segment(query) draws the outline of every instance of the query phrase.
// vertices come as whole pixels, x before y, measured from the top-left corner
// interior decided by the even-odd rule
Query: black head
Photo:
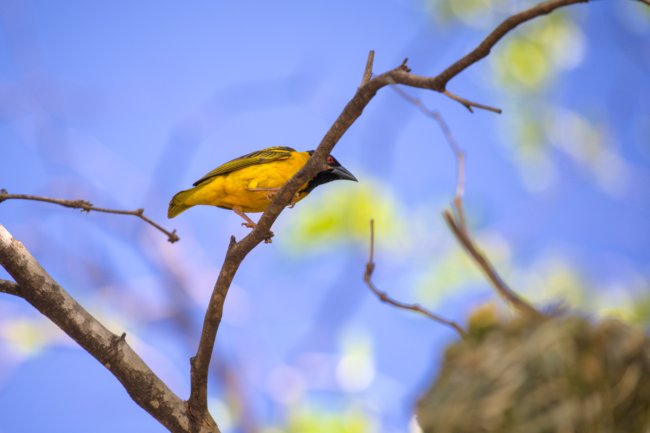
[[[345,180],[358,181],[355,176],[340,164],[333,156],[329,155],[326,160],[327,168],[317,174],[307,185],[301,192],[307,194],[311,192],[315,188],[320,185],[337,180]],[[314,149],[307,152],[311,155],[313,155]]]

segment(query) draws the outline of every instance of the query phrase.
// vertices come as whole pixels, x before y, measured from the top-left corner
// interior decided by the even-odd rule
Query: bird
[[[191,207],[198,205],[209,205],[231,210],[244,219],[243,227],[255,228],[256,224],[245,213],[264,212],[279,189],[307,163],[314,150],[298,151],[290,147],[276,146],[252,152],[225,163],[206,174],[193,184],[192,188],[175,193],[169,204],[168,218],[173,218]],[[291,207],[304,198],[318,186],[336,180],[358,181],[354,175],[340,164],[333,156],[329,155],[326,160],[326,165],[315,177],[301,187],[295,195],[291,203]]]

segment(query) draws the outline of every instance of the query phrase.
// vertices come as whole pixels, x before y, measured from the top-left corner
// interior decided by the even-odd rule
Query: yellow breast
[[[227,174],[215,176],[212,180],[201,184],[194,188],[184,197],[183,204],[187,206],[202,205],[211,205],[231,209],[238,206],[243,212],[263,212],[269,204],[274,192],[281,188],[297,171],[304,166],[310,156],[308,152],[293,152],[290,158],[246,167]]]

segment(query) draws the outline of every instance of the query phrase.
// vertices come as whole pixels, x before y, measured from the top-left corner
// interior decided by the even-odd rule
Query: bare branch
[[[466,107],[472,114],[473,112],[472,106],[474,107],[494,112],[499,114],[503,113],[501,109],[482,104],[476,103],[460,97],[449,92],[445,90],[440,92],[441,93],[460,103]],[[438,113],[436,112],[430,112],[421,104],[420,100],[409,95],[405,92],[400,89],[396,84],[401,84],[395,81],[391,81],[392,87],[402,96],[410,102],[419,107],[426,115],[432,115],[429,113]],[[400,83],[408,85],[413,86],[411,84],[405,83]]]
[[[405,100],[418,108],[421,112],[435,121],[440,128],[450,148],[456,157],[458,162],[456,193],[456,197],[462,197],[464,188],[464,154],[453,135],[448,125],[439,111],[429,109],[423,104],[421,100],[411,95],[398,86],[394,85],[390,87]]]
[[[550,0],[538,4],[526,10],[511,16],[506,19],[500,24],[486,37],[481,41],[479,45],[463,57],[450,66],[434,78],[435,84],[435,90],[444,91],[449,81],[470,66],[484,58],[490,53],[492,48],[498,43],[501,38],[518,26],[537,17],[548,14],[561,7],[579,3],[585,3],[590,0]]]
[[[176,233],[176,230],[168,231],[145,215],[142,208],[130,211],[128,210],[119,210],[95,207],[89,201],[83,200],[69,200],[22,194],[10,194],[4,189],[0,189],[0,203],[6,200],[15,199],[29,200],[45,202],[59,205],[70,208],[80,209],[84,212],[88,212],[93,211],[97,212],[121,215],[128,215],[135,216],[141,219],[166,235],[170,243],[174,243],[180,239]]]
[[[523,314],[532,317],[539,318],[543,316],[540,312],[513,291],[498,274],[489,260],[478,248],[467,231],[462,229],[452,214],[449,210],[444,210],[443,216],[455,237],[482,271],[500,296]]]
[[[22,297],[22,295],[20,287],[14,282],[2,279],[0,279],[0,292],[10,294],[15,296]]]
[[[443,94],[457,101],[473,112],[472,108],[478,108],[494,112],[501,113],[500,109],[468,100],[449,92],[446,88],[449,81],[470,66],[486,57],[503,36],[520,25],[537,17],[548,14],[561,7],[579,3],[585,3],[590,0],[550,0],[539,4],[517,14],[511,16],[502,22],[471,51],[435,77],[420,76],[404,71],[391,75],[396,83],[414,87],[433,90]]]
[[[259,226],[259,223],[248,236],[238,243],[233,236],[231,240],[219,275],[216,282],[207,308],[198,348],[195,356],[190,360],[191,366],[191,392],[188,402],[190,411],[196,419],[200,419],[207,410],[207,389],[208,371],[214,346],[217,331],[223,315],[223,307],[228,290],[241,262],[250,251],[267,237],[266,233],[258,231],[256,239],[252,236]],[[246,239],[252,239],[249,249],[244,249],[242,245]]]
[[[185,403],[167,387],[132,349],[123,337],[113,334],[71,297],[40,265],[37,261],[18,240],[14,239],[4,226],[0,225],[0,264],[15,280],[22,297],[53,322],[110,371],[120,381],[134,401],[172,432],[188,432],[190,424]],[[219,431],[214,421],[207,415],[202,421],[201,433],[213,433]],[[2,288],[10,288],[8,284],[3,281]]]
[[[397,93],[410,103],[414,105],[427,116],[433,119],[440,127],[457,161],[457,177],[455,193],[451,208],[455,211],[455,216],[448,210],[444,212],[445,219],[461,244],[484,272],[499,294],[522,312],[536,316],[542,315],[512,291],[499,276],[488,260],[478,249],[473,242],[468,230],[464,214],[463,199],[464,191],[465,155],[455,139],[443,117],[439,112],[428,109],[419,99],[415,98],[396,86],[392,86]],[[458,232],[462,235],[460,239]]]
[[[372,77],[372,72],[375,52],[374,50],[370,50],[368,56],[364,72],[361,83],[361,86],[365,85]]]
[[[370,240],[369,259],[366,265],[364,276],[364,281],[373,293],[383,302],[404,310],[411,311],[421,314],[441,324],[451,327],[463,337],[466,335],[463,329],[456,323],[440,316],[424,308],[418,304],[407,304],[396,300],[388,296],[386,292],[378,290],[372,281],[372,275],[375,269],[374,256],[374,220],[370,219]]]
[[[468,109],[472,113],[474,112],[472,108],[473,107],[493,112],[499,114],[503,111],[499,108],[493,107],[486,105],[474,102],[454,94],[447,90],[442,92],[442,93],[452,99],[460,103]]]
[[[452,202],[452,208],[455,212],[455,216],[451,211],[445,210],[443,215],[452,232],[470,256],[482,270],[499,295],[524,314],[534,317],[542,317],[541,313],[516,294],[504,281],[498,274],[488,259],[477,247],[471,237],[465,218],[463,200],[464,192],[465,154],[460,148],[451,135],[449,131],[446,136],[452,137],[452,141],[448,140],[457,162],[457,181],[454,199]],[[440,114],[436,119],[443,130],[450,131]]]

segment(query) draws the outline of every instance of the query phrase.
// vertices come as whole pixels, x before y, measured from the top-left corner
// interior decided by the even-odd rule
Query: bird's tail
[[[187,199],[195,192],[193,187],[192,189],[181,191],[174,195],[170,202],[168,210],[168,218],[173,218],[194,205],[185,204]]]

